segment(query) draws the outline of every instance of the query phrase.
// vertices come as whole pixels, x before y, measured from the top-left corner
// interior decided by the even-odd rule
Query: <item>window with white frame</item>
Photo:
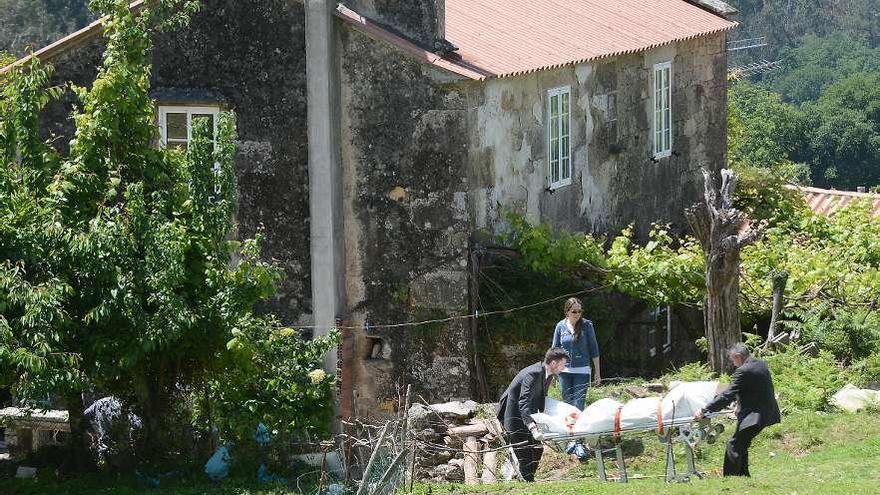
[[[572,172],[570,146],[570,87],[563,87],[548,90],[548,147],[550,187],[553,189],[570,184]]]
[[[653,93],[654,107],[653,130],[653,155],[656,159],[670,156],[672,152],[671,111],[671,92],[672,66],[671,62],[664,62],[654,65],[653,72]]]
[[[173,147],[186,150],[189,142],[192,138],[193,119],[203,117],[209,119],[216,139],[220,107],[206,106],[159,106],[159,124],[162,147]]]

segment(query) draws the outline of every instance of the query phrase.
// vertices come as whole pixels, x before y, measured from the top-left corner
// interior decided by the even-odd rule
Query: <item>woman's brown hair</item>
[[[575,297],[570,297],[572,298],[567,299],[564,305],[564,318],[568,319],[568,315],[573,306],[578,305],[583,312],[583,307],[582,301]],[[579,339],[581,336],[583,324],[583,314],[578,320],[574,326],[574,335],[575,339]]]

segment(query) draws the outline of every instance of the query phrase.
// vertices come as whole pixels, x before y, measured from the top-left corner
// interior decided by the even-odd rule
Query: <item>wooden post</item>
[[[464,444],[464,463],[463,467],[464,473],[464,480],[465,484],[479,484],[478,470],[479,458],[479,445],[476,438],[472,436],[468,436]]]
[[[789,273],[786,271],[774,271],[772,275],[773,299],[771,318],[768,331],[767,343],[771,345],[776,335],[779,316],[782,310],[784,299],[784,293]]]
[[[709,363],[713,371],[719,372],[732,369],[731,363],[727,363],[726,352],[733,344],[742,341],[738,309],[740,252],[743,247],[757,239],[757,230],[753,229],[744,213],[733,207],[733,196],[737,179],[735,173],[728,169],[722,169],[720,190],[716,187],[714,174],[703,168],[704,182],[704,199],[687,210],[686,215],[688,222],[701,245],[705,258],[706,295],[704,301],[704,321],[709,353]]]
[[[493,484],[497,482],[497,451],[489,450],[490,446],[488,444],[484,444],[487,451],[483,456],[483,467],[481,479],[480,481],[484,484]]]
[[[357,495],[363,495],[368,484],[370,472],[385,439],[388,429],[389,424],[387,422],[382,430],[377,443],[374,447],[366,467],[363,472],[359,486],[358,485]]]

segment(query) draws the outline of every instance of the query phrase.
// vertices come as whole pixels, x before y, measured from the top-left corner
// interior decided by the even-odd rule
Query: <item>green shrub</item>
[[[697,381],[705,381],[718,380],[718,376],[710,369],[707,363],[701,362],[692,362],[684,365],[664,375],[660,380],[667,385],[674,381],[684,381],[688,382]]]
[[[862,387],[872,384],[880,383],[880,353],[875,353],[870,356],[856,362],[849,368],[849,374],[854,385]]]
[[[828,409],[830,397],[846,384],[847,376],[839,366],[830,352],[822,350],[818,356],[803,355],[796,346],[791,346],[765,357],[771,371],[776,391],[779,396],[780,407],[786,412],[797,411],[819,411]]]
[[[830,352],[840,361],[851,363],[868,357],[880,351],[880,316],[870,311],[849,306],[835,306],[828,300],[808,309],[789,308],[792,318],[781,321],[786,330],[799,333],[801,341],[814,342],[822,349]]]
[[[224,440],[247,444],[252,442],[255,429],[262,422],[279,441],[273,443],[280,448],[280,443],[311,439],[330,434],[336,378],[323,371],[323,356],[338,343],[338,332],[309,340],[302,337],[294,329],[266,327],[246,333],[240,331],[228,346],[235,357],[224,369],[208,380],[207,390],[195,397],[195,421],[204,427],[217,426]]]

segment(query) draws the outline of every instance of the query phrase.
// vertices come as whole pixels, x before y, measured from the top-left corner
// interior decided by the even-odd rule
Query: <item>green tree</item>
[[[298,335],[286,335],[302,356],[284,356],[266,351],[265,339],[274,334],[274,319],[253,313],[254,304],[271,296],[281,271],[261,260],[259,240],[233,241],[235,121],[231,114],[221,114],[217,137],[206,119],[196,119],[192,140],[186,152],[158,148],[153,105],[148,95],[150,67],[147,61],[151,28],[182,20],[177,14],[191,12],[192,3],[168,2],[134,17],[125,0],[94,0],[93,6],[110,16],[103,29],[107,44],[102,65],[92,87],[75,89],[82,103],[74,116],[76,131],[68,156],[62,157],[39,138],[39,111],[59,90],[47,87],[52,71],[35,60],[10,75],[0,103],[0,272],[0,385],[11,386],[18,399],[32,403],[52,394],[66,394],[76,427],[79,392],[89,387],[110,393],[135,406],[145,421],[147,457],[154,457],[173,444],[175,432],[166,423],[175,400],[206,386],[207,380],[238,362],[232,356],[244,341],[263,351],[264,361],[290,358],[289,369],[313,368],[329,344],[300,342]],[[292,394],[277,397],[275,402],[300,401],[298,405],[333,404],[326,379],[307,401]],[[275,378],[278,387],[290,387],[290,373]]]
[[[880,71],[880,48],[872,48],[865,43],[841,33],[836,33],[827,37],[808,35],[801,39],[798,45],[787,48],[781,53],[782,69],[768,74],[767,83],[772,90],[785,96],[787,100],[800,104],[805,102],[816,101],[827,87],[836,82],[856,73]]]
[[[795,163],[802,155],[802,150],[804,146],[805,118],[798,107],[783,102],[779,95],[746,81],[739,81],[732,85],[729,92],[728,107],[728,146],[730,163],[734,167],[757,167],[775,171],[779,175],[789,180],[803,180],[807,174],[806,167]]]
[[[853,189],[858,186],[874,186],[880,184],[880,72],[853,74],[829,86],[816,103],[805,105],[804,110],[814,121],[808,132],[813,180],[818,184],[845,189]]]

